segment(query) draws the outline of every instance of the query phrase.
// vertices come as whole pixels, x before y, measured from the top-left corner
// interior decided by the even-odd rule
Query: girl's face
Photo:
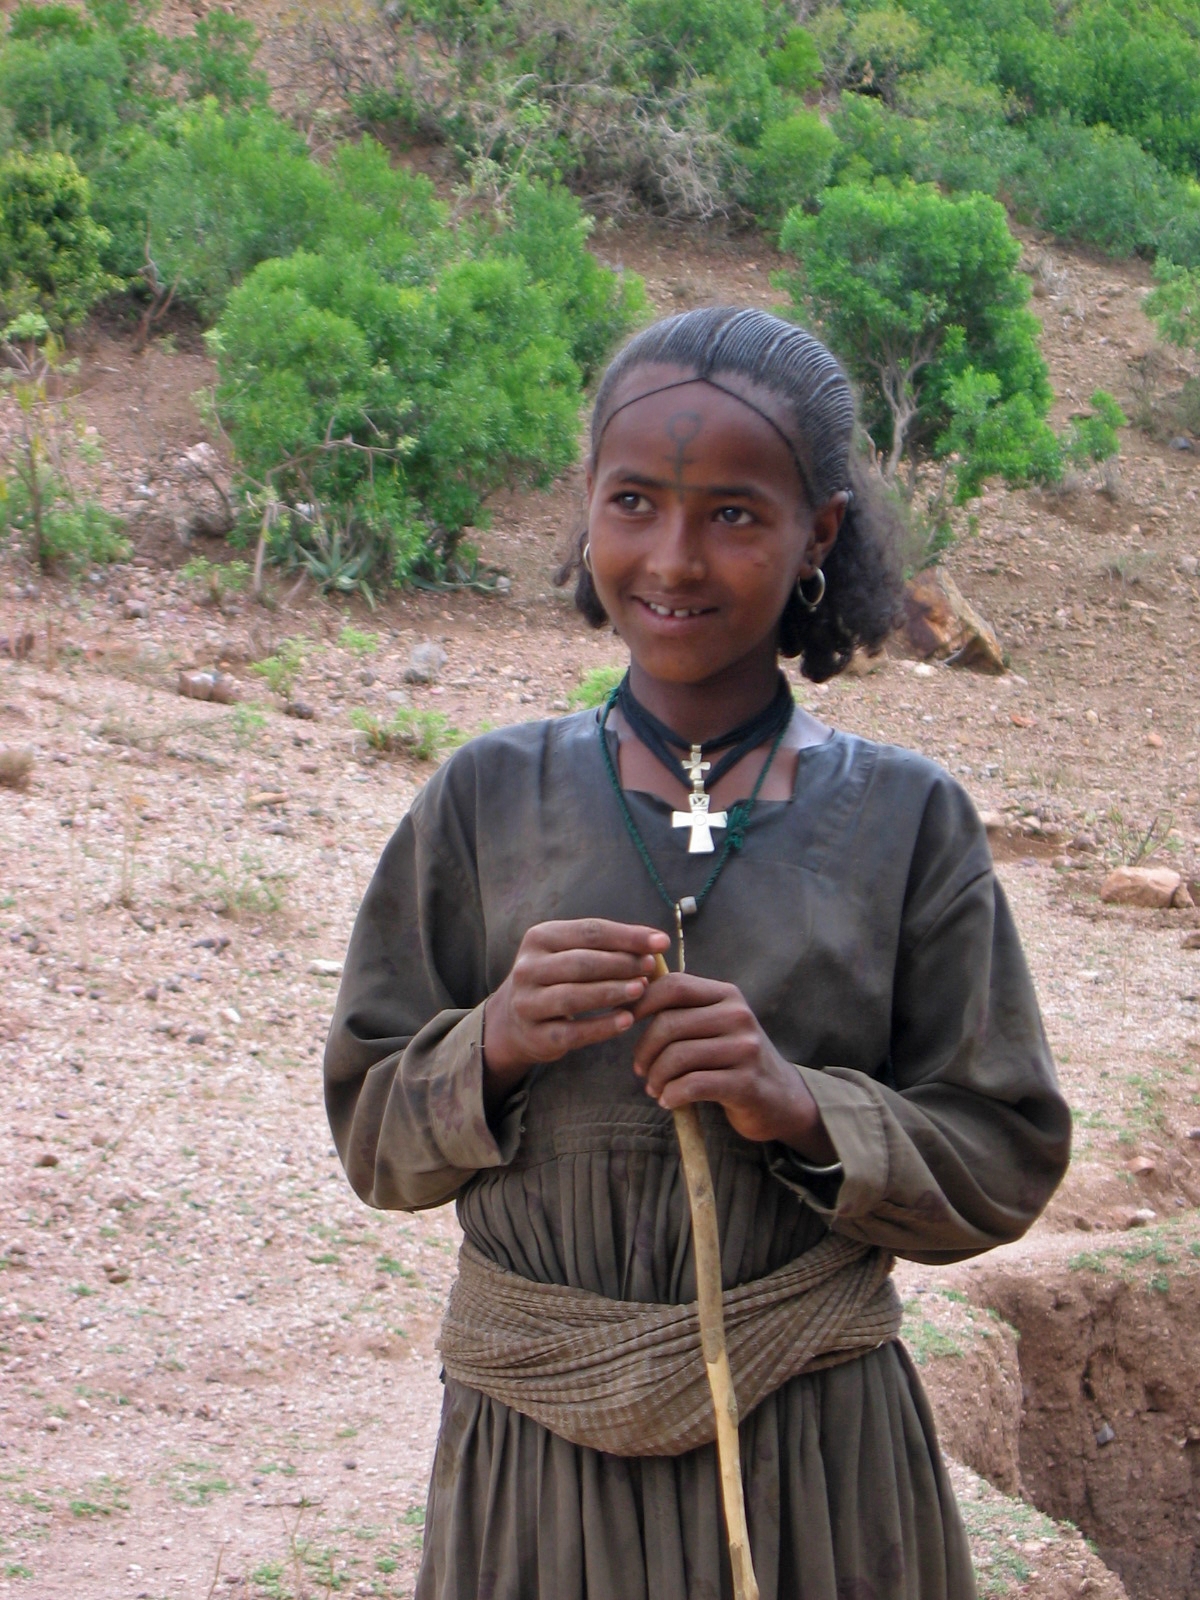
[[[588,533],[593,580],[598,597],[641,672],[665,684],[698,684],[728,675],[774,673],[779,621],[797,578],[811,578],[834,542],[846,499],[842,493],[816,511],[810,509],[790,450],[764,419],[730,395],[697,381],[637,400],[612,416],[588,472]],[[686,379],[686,373],[660,366],[632,371],[616,395],[616,403],[660,384]],[[753,390],[753,403],[771,409]]]

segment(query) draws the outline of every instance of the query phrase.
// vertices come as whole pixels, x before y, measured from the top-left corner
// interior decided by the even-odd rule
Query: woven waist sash
[[[696,1303],[665,1305],[617,1301],[585,1290],[530,1281],[489,1261],[468,1240],[463,1245],[439,1340],[446,1374],[523,1414],[574,1444],[623,1456],[679,1455],[715,1439],[714,1412],[702,1353]],[[791,1377],[856,1358],[897,1336],[901,1318],[900,1302],[890,1275],[893,1258],[882,1250],[829,1234],[813,1249],[769,1275],[724,1292],[726,1338],[740,1416],[744,1416]]]

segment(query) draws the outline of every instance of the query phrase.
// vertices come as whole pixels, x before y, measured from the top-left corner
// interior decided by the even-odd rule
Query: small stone
[[[1097,842],[1094,836],[1088,832],[1081,832],[1072,839],[1068,848],[1079,852],[1091,852],[1096,850]]]
[[[1125,1225],[1127,1230],[1149,1226],[1157,1220],[1157,1214],[1152,1208],[1139,1208],[1128,1215]]]
[[[341,975],[343,968],[342,962],[318,958],[310,961],[308,965],[308,972],[313,975],[335,977]]]
[[[1155,732],[1150,732],[1146,737],[1145,742],[1148,747],[1156,749],[1162,748],[1163,742],[1162,736]]]
[[[427,684],[435,682],[447,660],[447,654],[440,644],[433,640],[421,640],[414,646],[403,674],[404,681],[412,683]]]
[[[288,799],[287,791],[261,791],[248,795],[246,803],[247,807],[253,809],[275,806],[285,804]]]
[[[242,1021],[241,1015],[236,1008],[231,1006],[222,1009],[219,1014],[226,1021],[233,1025],[239,1025]]]
[[[999,812],[988,810],[979,812],[979,819],[988,834],[1005,831],[1007,824],[1005,817]]]
[[[186,1039],[186,1043],[194,1045],[203,1045],[206,1041],[208,1036],[206,1031],[202,1029],[194,1029],[187,1034]]]
[[[228,674],[218,672],[213,679],[211,698],[213,702],[221,704],[235,704],[240,697],[238,684],[234,678]]]
[[[1181,942],[1182,948],[1186,950],[1200,950],[1200,930],[1195,930],[1184,935]]]
[[[1105,903],[1164,909],[1178,903],[1176,897],[1180,891],[1187,892],[1180,874],[1168,868],[1119,867],[1107,876],[1100,890],[1100,900]]]
[[[1116,1435],[1111,1425],[1105,1422],[1095,1434],[1095,1441],[1098,1447],[1102,1447],[1106,1446],[1115,1440]]]
[[[1125,1163],[1125,1170],[1134,1175],[1144,1175],[1154,1172],[1156,1168],[1156,1161],[1149,1156],[1139,1155]]]
[[[1200,575],[1200,558],[1194,555],[1186,554],[1178,557],[1176,564],[1179,571],[1188,577],[1194,578]]]
[[[40,1168],[45,1169],[57,1167],[59,1164],[59,1157],[55,1154],[51,1152],[44,1152],[39,1156],[35,1162],[35,1168]]]
[[[186,697],[204,701],[212,700],[217,674],[203,671],[195,672],[181,672],[178,679],[178,693]]]
[[[1188,1130],[1187,1136],[1188,1140],[1200,1142],[1200,1127],[1195,1127]]]
[[[1099,724],[1100,720],[1099,714],[1093,709],[1089,708],[1085,713],[1085,721],[1090,725],[1095,726]]]
[[[316,711],[312,706],[305,702],[298,700],[291,700],[284,707],[284,714],[302,720],[316,720]]]
[[[128,1269],[117,1265],[106,1266],[102,1269],[108,1282],[114,1285],[118,1285],[129,1281],[130,1275]]]
[[[1181,452],[1191,452],[1195,448],[1192,441],[1185,436],[1180,435],[1171,439],[1170,444],[1170,449]]]
[[[1094,1231],[1094,1226],[1090,1219],[1078,1213],[1073,1220],[1073,1225],[1077,1231],[1090,1232]]]
[[[146,620],[149,615],[149,604],[143,599],[130,598],[125,601],[123,609],[125,617],[130,620]]]

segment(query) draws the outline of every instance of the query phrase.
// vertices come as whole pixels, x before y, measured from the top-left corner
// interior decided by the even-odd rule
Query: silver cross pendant
[[[715,847],[711,831],[713,827],[723,828],[727,827],[727,812],[710,812],[710,798],[704,791],[689,794],[690,810],[686,813],[678,811],[672,813],[672,827],[689,827],[691,831],[688,846],[689,853],[712,853]]]

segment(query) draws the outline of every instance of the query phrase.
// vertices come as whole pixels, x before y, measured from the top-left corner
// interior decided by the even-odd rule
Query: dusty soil
[[[408,595],[371,614],[281,587],[277,609],[215,608],[181,578],[183,527],[203,490],[180,457],[206,435],[192,398],[212,374],[186,328],[134,358],[120,329],[94,329],[84,350],[76,412],[105,442],[99,492],[129,514],[134,560],[76,588],[7,565],[0,574],[0,637],[35,636],[31,657],[0,660],[0,744],[34,753],[28,788],[0,788],[0,1106],[13,1135],[3,1153],[0,1306],[0,1592],[57,1600],[411,1593],[439,1396],[433,1338],[457,1243],[451,1212],[411,1218],[367,1213],[347,1190],[323,1122],[318,1059],[352,915],[380,849],[430,768],[372,756],[349,721],[355,707],[387,717],[400,696],[462,729],[558,713],[586,669],[621,659],[617,641],[584,628],[550,577],[582,510],[577,473],[544,494],[500,499],[484,551],[513,574],[508,598]],[[1073,1171],[1031,1238],[974,1270],[905,1269],[913,1349],[924,1345],[947,1444],[1000,1487],[961,1477],[985,1594],[1118,1596],[1124,1591],[1081,1542],[1014,1496],[1021,1482],[1046,1512],[1078,1521],[1140,1600],[1195,1594],[1196,1309],[1190,1250],[1200,1192],[1200,990],[1199,912],[1113,910],[1097,900],[1102,874],[1153,828],[1162,858],[1200,879],[1200,724],[1195,683],[1200,607],[1197,456],[1127,431],[1119,483],[1086,478],[1059,495],[990,493],[949,566],[1010,647],[1015,671],[1000,680],[920,665],[895,648],[871,673],[796,693],[830,723],[926,750],[1006,821],[994,849],[1024,937],[1078,1131]],[[1145,272],[1050,251],[1032,239],[1027,248],[1063,416],[1102,384],[1130,405],[1150,329],[1137,306]],[[660,310],[718,299],[772,304],[771,258],[759,241],[698,242],[645,226],[597,236],[598,253],[644,273]],[[296,693],[316,715],[294,719],[252,668],[290,638],[306,644]],[[201,705],[176,694],[178,668],[221,664],[239,681],[240,706]],[[1145,1239],[1172,1256],[1168,1290],[1127,1286],[1125,1255]],[[435,685],[401,683],[411,648],[436,638],[449,658]],[[959,1293],[1018,1327],[1020,1346],[982,1311],[946,1331]]]

